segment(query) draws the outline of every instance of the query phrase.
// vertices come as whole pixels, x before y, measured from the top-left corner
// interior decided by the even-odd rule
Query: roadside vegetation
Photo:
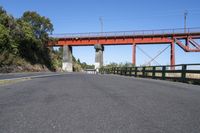
[[[20,18],[15,18],[11,15],[6,12],[1,6],[0,9],[0,68],[0,72],[24,71],[33,71],[50,70],[54,71],[58,69],[61,65],[57,62],[60,58],[58,54],[50,48],[46,47],[50,38],[48,35],[52,33],[53,29],[53,25],[49,19],[43,16],[41,16],[37,13],[28,11],[23,14]]]
[[[123,62],[119,63],[112,62],[108,64],[103,67],[109,68],[116,67],[134,67],[135,65],[131,63],[128,62],[122,63]]]
[[[53,25],[49,18],[42,16],[36,12],[27,11],[23,13],[23,15],[19,18],[15,18],[4,10],[3,7],[0,7],[0,73],[16,72],[37,71],[61,71],[62,65],[62,48],[56,49],[51,48],[47,47],[49,40],[53,40],[49,36],[53,31]],[[77,61],[73,56],[74,71],[81,71],[87,68],[91,68],[94,66],[87,65],[85,62],[81,63],[79,59]]]
[[[90,65],[85,62],[81,62],[80,59],[78,59],[76,60],[73,56],[73,71],[77,72],[81,72],[87,69],[93,69],[96,67],[94,65]]]

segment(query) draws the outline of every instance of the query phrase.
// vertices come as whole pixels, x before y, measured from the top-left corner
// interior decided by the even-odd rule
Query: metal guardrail
[[[179,64],[181,65],[167,66],[154,66],[136,67],[121,67],[105,68],[101,68],[100,71],[101,74],[115,74],[119,75],[130,76],[146,78],[158,79],[165,80],[170,80],[182,82],[190,82],[196,84],[200,84],[200,64]]]
[[[129,31],[125,31],[109,32],[96,32],[80,33],[70,33],[60,34],[56,34],[50,35],[50,37],[59,38],[82,38],[99,37],[111,37],[128,36],[133,36],[150,35],[162,35],[173,34],[196,33],[200,33],[200,27],[196,27],[198,28],[191,28],[183,29],[185,28],[170,29],[166,29],[150,30],[141,30]]]

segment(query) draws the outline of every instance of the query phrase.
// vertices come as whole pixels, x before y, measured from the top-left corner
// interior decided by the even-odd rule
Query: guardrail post
[[[122,75],[123,70],[121,66],[120,71],[120,75]]]
[[[103,67],[100,71],[101,74],[104,74],[104,70]],[[97,71],[97,70],[96,69],[96,71]]]
[[[147,67],[143,67],[142,70],[142,77],[145,77],[145,68]]]
[[[163,66],[162,69],[162,79],[165,80],[166,78],[166,66]]]
[[[125,68],[124,72],[125,70],[124,74],[126,77],[127,73],[127,69],[129,68],[125,67]]]
[[[137,77],[137,67],[135,67],[135,77]]]
[[[156,68],[157,67],[153,66],[152,71],[152,78],[155,79],[155,74]]]
[[[117,75],[119,75],[119,67],[117,67]]]
[[[115,74],[115,69],[117,68],[113,68],[113,74]]]
[[[187,65],[182,65],[181,80],[182,82],[186,82],[186,75]]]
[[[132,76],[132,67],[130,67],[129,72],[129,76]]]

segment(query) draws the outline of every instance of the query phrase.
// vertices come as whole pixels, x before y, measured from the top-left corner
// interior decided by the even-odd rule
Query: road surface
[[[164,81],[144,79],[139,79],[127,77],[110,75],[99,75],[70,73],[63,75],[39,78],[34,79],[12,84],[13,85],[0,86],[0,133],[200,133],[200,86]]]

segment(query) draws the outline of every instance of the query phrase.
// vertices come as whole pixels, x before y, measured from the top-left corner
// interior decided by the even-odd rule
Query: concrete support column
[[[132,65],[133,63],[136,67],[136,44],[133,43],[132,58]]]
[[[64,71],[71,72],[73,71],[72,56],[72,46],[63,46],[63,59],[62,68]]]
[[[172,66],[171,69],[174,70],[176,68],[172,65],[175,65],[175,47],[174,40],[171,44],[170,57],[170,65]]]
[[[97,70],[101,67],[103,66],[103,56],[104,46],[99,44],[95,44],[97,45],[94,45],[95,51],[95,69],[97,69]]]

